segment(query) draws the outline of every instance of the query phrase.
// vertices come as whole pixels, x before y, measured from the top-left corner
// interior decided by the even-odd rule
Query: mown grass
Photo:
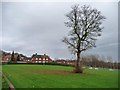
[[[13,84],[15,87],[16,88],[118,88],[118,71],[116,70],[112,71],[106,70],[97,70],[91,69],[93,70],[85,69],[83,74],[76,74],[70,71],[74,70],[73,69],[73,67],[63,66],[45,65],[3,65],[3,69],[2,67],[4,73]]]
[[[9,88],[9,86],[7,82],[3,76],[2,77],[2,88]]]

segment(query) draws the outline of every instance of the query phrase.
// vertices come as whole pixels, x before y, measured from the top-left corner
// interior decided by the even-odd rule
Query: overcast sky
[[[13,51],[25,54],[25,55],[30,56],[34,53],[43,54],[48,54],[50,57],[55,58],[69,58],[71,59],[73,57],[67,48],[67,45],[66,45],[61,41],[65,35],[66,37],[70,29],[64,25],[64,22],[68,19],[64,16],[71,10],[71,6],[75,4],[79,4],[81,6],[85,4],[87,5],[91,5],[92,8],[96,8],[100,11],[101,11],[103,16],[104,15],[107,19],[104,21],[103,25],[105,28],[103,29],[102,36],[97,39],[96,46],[98,47],[85,51],[84,54],[97,54],[107,56],[111,56],[114,60],[118,60],[118,3],[116,2],[103,2],[105,3],[99,2],[94,2],[90,3],[80,2],[76,3],[66,2],[16,2],[12,3],[8,2],[3,2],[2,5],[2,37],[0,34],[0,39],[3,38],[0,41],[2,44],[2,49],[6,51]]]

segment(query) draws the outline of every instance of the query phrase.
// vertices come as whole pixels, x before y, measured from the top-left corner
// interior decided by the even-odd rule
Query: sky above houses
[[[53,58],[70,58],[68,59],[74,58],[74,55],[71,55],[71,54],[67,48],[67,45],[62,42],[63,37],[67,35],[70,29],[64,25],[64,22],[68,19],[64,16],[71,10],[71,6],[75,4],[79,4],[80,6],[85,5],[89,5],[93,8],[95,8],[99,10],[106,18],[106,19],[103,24],[104,28],[102,34],[103,35],[97,39],[96,44],[97,48],[90,49],[82,53],[85,55],[88,54],[95,54],[104,55],[105,57],[110,56],[115,60],[118,60],[118,3],[116,2],[76,2],[78,3],[70,2],[3,2],[2,5],[2,35],[0,35],[0,41],[2,44],[2,49],[6,51],[13,51],[25,54],[25,55],[30,56],[34,53],[45,54],[43,53],[47,54]]]

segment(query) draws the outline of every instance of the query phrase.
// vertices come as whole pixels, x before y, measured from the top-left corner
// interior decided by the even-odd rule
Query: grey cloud
[[[70,7],[76,3],[72,2],[74,3],[57,3],[53,2],[43,3],[24,3],[5,3],[4,1],[2,11],[3,19],[2,24],[3,22],[3,50],[10,51],[15,50],[16,52],[20,52],[24,54],[29,56],[36,52],[42,54],[47,53],[45,54],[49,54],[52,58],[71,58],[73,57],[67,48],[65,44],[61,42],[62,38],[68,34],[69,28],[65,27],[64,23],[67,19],[66,20],[65,14],[69,12],[71,10]],[[117,20],[118,19],[117,12],[116,7],[117,9],[117,3],[85,3],[81,2],[78,4],[82,5],[87,4],[92,6],[90,7],[94,7],[101,11],[103,15],[107,18],[103,24],[105,28],[102,33],[102,36],[98,38],[97,42],[96,43],[97,47],[87,51],[84,53],[88,53],[93,54],[97,52],[98,54],[102,54],[106,56],[112,56],[116,61],[117,59],[117,49],[118,49],[117,45],[112,45],[117,42],[118,38],[117,33],[118,33],[117,28],[118,25]]]

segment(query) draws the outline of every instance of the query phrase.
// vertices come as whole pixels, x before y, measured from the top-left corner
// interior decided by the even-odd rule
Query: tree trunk
[[[78,52],[77,55],[77,59],[74,72],[77,73],[83,73],[83,72],[80,60],[80,52]]]

